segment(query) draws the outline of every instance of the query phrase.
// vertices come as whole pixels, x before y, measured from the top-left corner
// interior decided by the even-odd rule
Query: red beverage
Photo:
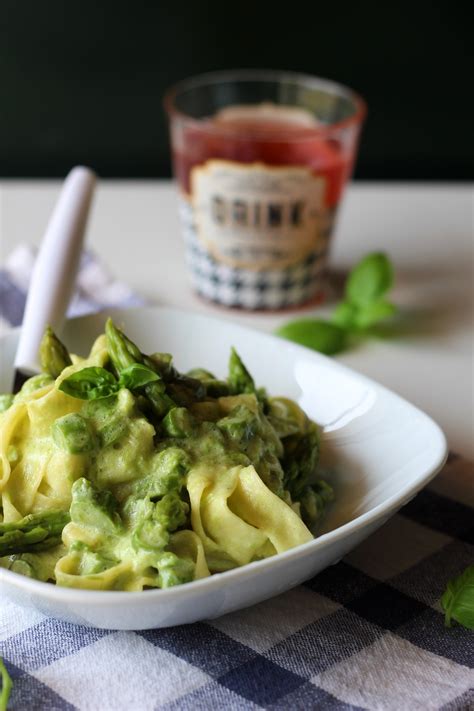
[[[240,96],[258,95],[259,84],[265,84],[261,101],[222,104],[222,94],[236,95],[237,80],[229,90],[231,80],[191,82],[180,107],[178,90],[168,95],[167,104],[170,114],[174,169],[182,194],[185,237],[189,248],[188,257],[196,289],[208,298],[227,305],[248,308],[280,308],[301,303],[315,297],[321,287],[321,272],[324,267],[335,211],[353,167],[357,138],[364,111],[363,102],[352,95],[341,98],[331,84],[332,95],[323,82],[312,96],[319,98],[327,113],[337,114],[337,107],[343,118],[328,125],[322,110],[321,115],[304,105],[276,102],[271,87],[281,84],[279,78],[263,81],[246,72],[248,78],[241,81]],[[197,103],[196,114],[207,105],[209,113],[198,118],[189,113]],[[297,79],[286,79],[288,96],[288,82],[300,88]],[[206,102],[199,98],[199,90],[205,90]]]
[[[270,117],[260,118],[220,118],[218,116],[198,126],[189,126],[184,130],[182,143],[172,152],[176,177],[181,188],[187,194],[191,193],[190,175],[193,168],[213,158],[247,164],[258,162],[273,166],[307,166],[314,175],[324,177],[326,181],[325,204],[331,208],[338,203],[346,183],[352,171],[354,156],[352,151],[348,150],[335,138],[321,136],[318,132],[318,123],[310,126],[294,119],[276,120]],[[292,141],[287,141],[290,134]]]

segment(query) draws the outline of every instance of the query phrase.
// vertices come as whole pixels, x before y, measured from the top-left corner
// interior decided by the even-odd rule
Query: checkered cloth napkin
[[[474,634],[459,626],[445,629],[439,600],[448,580],[474,561],[474,467],[452,454],[440,475],[392,519],[342,561],[301,586],[261,604],[216,620],[160,630],[119,632],[90,629],[61,622],[0,600],[0,651],[14,682],[9,708],[23,711],[77,709],[96,711],[143,711],[161,708],[191,711],[202,709],[409,709],[474,709]],[[90,256],[85,258],[79,280],[80,292],[73,303],[97,307],[111,305],[110,294],[121,294],[127,304],[137,299],[124,285],[117,286]],[[8,270],[0,274],[2,319],[18,323],[22,318],[17,292],[24,293],[26,269],[18,280],[10,259]],[[6,300],[18,306],[10,312]]]
[[[91,252],[83,252],[77,282],[77,287],[69,308],[68,316],[78,316],[113,307],[124,308],[143,305],[145,301],[126,285],[114,279],[102,263]],[[20,245],[8,257],[5,264],[0,270],[0,333],[10,327],[21,325],[28,287],[35,259],[36,253],[33,248],[27,245]]]

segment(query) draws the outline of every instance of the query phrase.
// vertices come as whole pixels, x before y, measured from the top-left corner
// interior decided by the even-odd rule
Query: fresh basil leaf
[[[343,328],[352,328],[355,324],[358,310],[357,306],[347,301],[342,301],[336,308],[331,317],[331,322]]]
[[[312,349],[328,355],[332,355],[343,351],[347,345],[347,333],[345,329],[333,323],[319,319],[305,318],[291,321],[281,327],[276,331],[277,335]]]
[[[459,576],[450,580],[444,593],[441,599],[441,603],[442,607],[445,612],[445,623],[447,627],[451,626],[453,619],[468,629],[474,629],[474,565],[471,565]]]
[[[393,284],[393,268],[387,256],[382,253],[371,253],[359,262],[349,275],[345,288],[345,299],[336,307],[329,321],[308,318],[291,321],[276,331],[278,335],[329,355],[338,353],[346,349],[355,338],[359,338],[368,329],[376,323],[393,315],[397,308],[383,297]]]
[[[355,313],[354,323],[354,327],[363,329],[371,326],[378,322],[386,319],[394,315],[398,311],[394,304],[384,300],[380,300],[368,304],[357,309]]]
[[[99,367],[87,367],[74,373],[62,381],[59,387],[60,390],[73,397],[85,400],[93,400],[107,397],[116,392],[119,388],[117,380],[110,372],[103,368]]]
[[[350,273],[345,286],[345,290],[346,300],[355,305],[365,305],[371,302],[380,300],[383,295],[390,289],[393,283],[393,268],[391,263],[387,256],[383,253],[371,253],[361,260]]]
[[[140,363],[135,363],[121,371],[118,383],[120,388],[126,388],[130,390],[142,387],[152,382],[160,380],[160,376],[150,368]]]

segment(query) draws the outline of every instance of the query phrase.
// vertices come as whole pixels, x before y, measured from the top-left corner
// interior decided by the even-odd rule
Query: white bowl
[[[0,568],[0,593],[14,601],[70,622],[107,629],[133,630],[164,627],[216,617],[261,601],[299,584],[340,559],[381,525],[420,490],[442,468],[447,452],[445,438],[438,426],[425,414],[390,391],[328,358],[283,340],[218,319],[167,308],[142,308],[134,310],[113,312],[113,317],[145,351],[164,351],[173,353],[177,367],[182,370],[202,366],[221,375],[225,375],[230,346],[236,347],[259,385],[266,386],[271,394],[287,396],[299,401],[309,415],[323,426],[323,460],[334,472],[336,499],[325,521],[320,535],[315,540],[279,555],[221,574],[170,589],[138,592],[106,592],[69,589],[33,580]],[[106,315],[99,314],[68,321],[64,331],[64,340],[73,352],[83,353],[103,327]],[[0,341],[1,370],[0,393],[11,387],[12,364],[19,330],[10,333]]]

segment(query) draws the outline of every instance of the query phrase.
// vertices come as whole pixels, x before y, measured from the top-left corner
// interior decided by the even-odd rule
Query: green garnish
[[[122,388],[126,388],[130,390],[134,390],[156,381],[160,380],[160,376],[146,365],[135,363],[121,371],[118,382],[119,389]]]
[[[392,287],[394,278],[393,273],[393,268],[387,256],[383,253],[370,253],[359,262],[351,272],[347,280],[345,288],[346,299],[349,303],[361,306],[373,303],[381,299],[388,290]]]
[[[474,629],[474,565],[470,565],[463,573],[449,581],[446,589],[441,599],[441,604],[445,614],[445,623],[449,628],[452,624],[452,620],[454,620],[468,629]]]
[[[2,659],[0,657],[0,676],[2,683],[0,691],[0,711],[6,711],[8,702],[12,687],[12,681],[10,676],[4,664]]]
[[[68,395],[79,399],[90,400],[104,398],[116,392],[118,388],[118,384],[116,379],[112,373],[101,367],[86,367],[64,379],[59,386],[59,389]]]
[[[371,253],[361,260],[353,269],[346,281],[344,299],[336,308],[329,320],[310,318],[295,319],[285,324],[276,331],[277,335],[328,355],[332,355],[343,351],[350,345],[351,337],[363,337],[371,326],[394,315],[398,309],[385,298],[393,283],[393,267],[387,256],[382,253]]]
[[[346,348],[347,338],[347,334],[346,329],[338,325],[322,319],[303,318],[291,321],[279,328],[277,334],[287,339],[328,355],[332,355],[341,352]]]
[[[108,397],[116,393],[122,388],[133,390],[144,386],[152,382],[160,380],[160,376],[147,366],[138,363],[134,363],[122,370],[118,379],[109,371],[101,367],[87,367],[74,373],[62,381],[59,386],[60,390],[73,397],[86,400],[94,400]]]

